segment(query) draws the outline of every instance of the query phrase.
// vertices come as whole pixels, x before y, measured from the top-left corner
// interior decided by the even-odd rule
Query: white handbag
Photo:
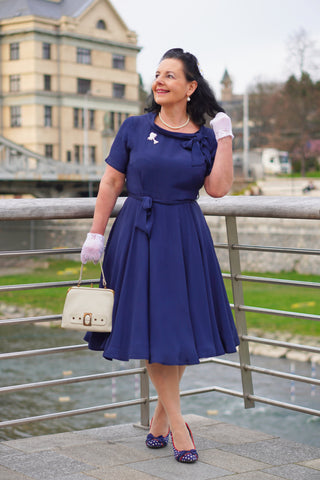
[[[114,299],[114,291],[106,288],[106,283],[104,273],[100,262],[104,288],[97,288],[80,286],[82,280],[83,264],[81,266],[79,281],[77,286],[72,287],[68,290],[62,315],[61,327],[67,329],[96,332],[111,332],[112,328],[112,315]]]

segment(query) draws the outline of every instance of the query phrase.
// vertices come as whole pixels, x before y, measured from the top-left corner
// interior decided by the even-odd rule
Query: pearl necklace
[[[185,123],[179,126],[172,126],[166,123],[162,118],[160,112],[159,113],[159,118],[164,125],[171,129],[180,129],[184,127],[188,124],[190,120],[190,116],[188,114],[187,118],[188,117]]]

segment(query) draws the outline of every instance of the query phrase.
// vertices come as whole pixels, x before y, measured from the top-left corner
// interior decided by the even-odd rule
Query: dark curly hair
[[[167,51],[162,57],[160,61],[170,58],[177,59],[183,62],[185,76],[187,81],[190,82],[195,80],[197,83],[197,87],[187,104],[187,111],[194,123],[200,126],[206,123],[205,114],[207,114],[211,117],[213,117],[219,112],[224,112],[224,109],[219,105],[211,88],[200,72],[197,59],[194,55],[188,52],[184,52],[182,48],[175,48]],[[148,112],[160,112],[161,106],[155,102],[152,91],[147,101],[147,106],[145,110]]]

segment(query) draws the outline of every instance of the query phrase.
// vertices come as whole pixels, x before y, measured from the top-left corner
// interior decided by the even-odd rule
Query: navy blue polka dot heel
[[[193,463],[197,461],[198,459],[198,454],[196,449],[195,448],[193,437],[192,433],[187,423],[186,422],[186,426],[189,432],[194,448],[190,450],[177,450],[175,447],[172,434],[170,431],[171,435],[171,436],[173,448],[174,456],[177,461],[183,463]]]
[[[165,436],[161,436],[163,435],[157,436],[157,437],[150,433],[147,435],[146,442],[146,446],[150,448],[156,449],[165,447],[168,445],[170,430],[169,428],[168,434]],[[151,427],[153,418],[150,424],[150,429]]]

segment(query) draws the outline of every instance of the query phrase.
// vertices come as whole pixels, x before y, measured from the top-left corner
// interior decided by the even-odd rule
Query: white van
[[[279,174],[284,173],[289,174],[292,172],[292,168],[290,160],[287,152],[272,148],[262,149],[262,163],[263,169],[265,174]]]

